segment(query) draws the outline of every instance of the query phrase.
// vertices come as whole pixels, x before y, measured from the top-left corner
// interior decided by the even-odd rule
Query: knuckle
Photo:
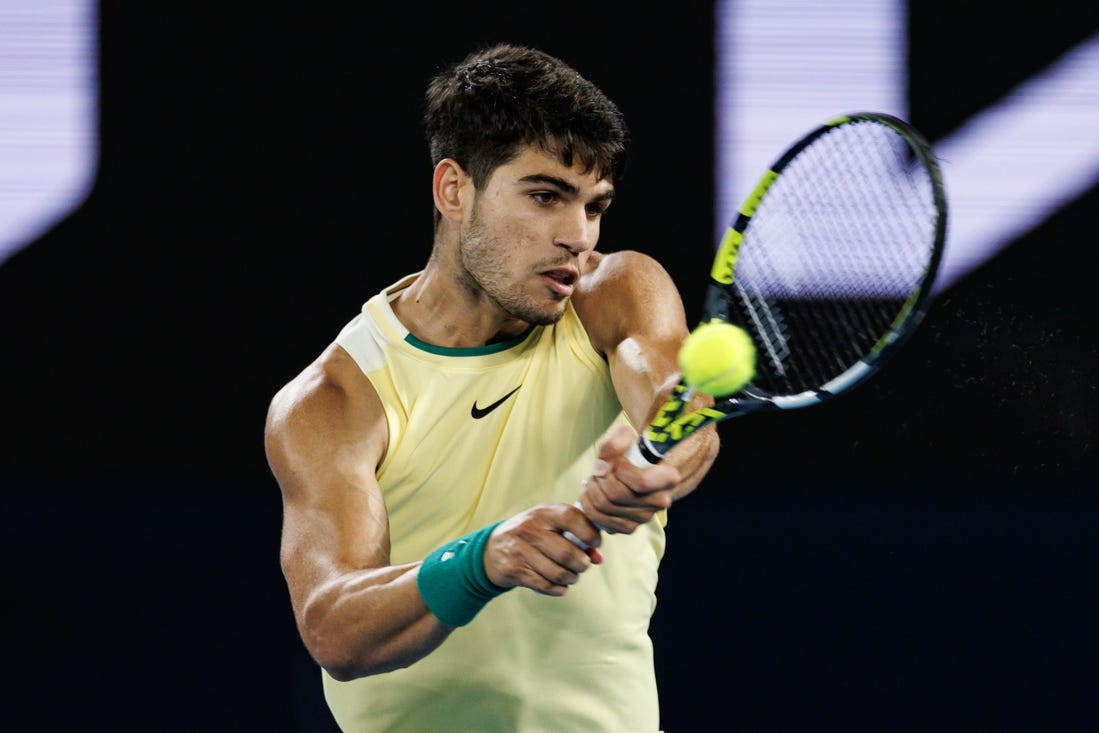
[[[561,586],[568,586],[574,584],[578,581],[579,577],[576,573],[566,569],[560,569],[550,581],[555,584]]]

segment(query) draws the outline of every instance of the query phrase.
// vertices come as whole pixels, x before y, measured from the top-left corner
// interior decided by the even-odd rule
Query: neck
[[[531,325],[505,313],[483,293],[472,293],[458,282],[451,274],[443,272],[430,260],[424,270],[391,304],[396,317],[416,338],[433,345],[451,348],[472,348],[515,338],[528,330]]]

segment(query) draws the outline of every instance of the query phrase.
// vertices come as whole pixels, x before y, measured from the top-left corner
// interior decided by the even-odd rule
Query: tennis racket
[[[713,257],[700,325],[719,320],[738,325],[752,336],[758,358],[753,379],[738,392],[716,398],[712,406],[684,412],[695,391],[681,379],[626,456],[637,467],[659,463],[674,446],[704,426],[755,412],[799,409],[823,403],[856,387],[882,368],[920,324],[927,310],[945,245],[947,201],[937,161],[926,139],[908,123],[887,113],[864,112],[840,116],[813,129],[788,148],[763,175],[726,230]],[[587,546],[568,531],[564,535],[580,547]]]
[[[672,447],[704,426],[754,412],[799,409],[817,405],[853,389],[881,369],[919,325],[931,301],[932,288],[944,250],[948,203],[936,158],[924,137],[908,123],[890,114],[863,112],[838,117],[811,130],[784,152],[759,181],[720,240],[712,265],[700,324],[720,320],[740,326],[752,336],[758,354],[754,378],[738,393],[717,398],[713,406],[683,413],[694,392],[681,380],[628,454],[632,463],[642,466],[660,462]]]

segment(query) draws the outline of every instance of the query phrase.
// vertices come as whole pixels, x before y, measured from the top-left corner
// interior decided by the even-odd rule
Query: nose
[[[585,206],[570,207],[561,216],[555,238],[555,244],[564,248],[574,255],[593,250],[598,240],[599,230],[599,219],[590,217]]]

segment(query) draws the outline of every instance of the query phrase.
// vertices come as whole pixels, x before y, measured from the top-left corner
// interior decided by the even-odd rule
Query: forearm
[[[702,481],[716,460],[720,447],[719,435],[715,425],[712,424],[698,430],[687,439],[675,446],[668,454],[664,461],[671,463],[679,471],[681,479],[673,491],[673,498],[676,502],[691,493]]]
[[[307,648],[317,663],[338,680],[349,680],[405,667],[420,659],[439,646],[452,630],[437,619],[426,606],[417,587],[416,578],[420,563],[401,565],[346,573],[322,585],[307,599],[298,615],[299,630]]]

